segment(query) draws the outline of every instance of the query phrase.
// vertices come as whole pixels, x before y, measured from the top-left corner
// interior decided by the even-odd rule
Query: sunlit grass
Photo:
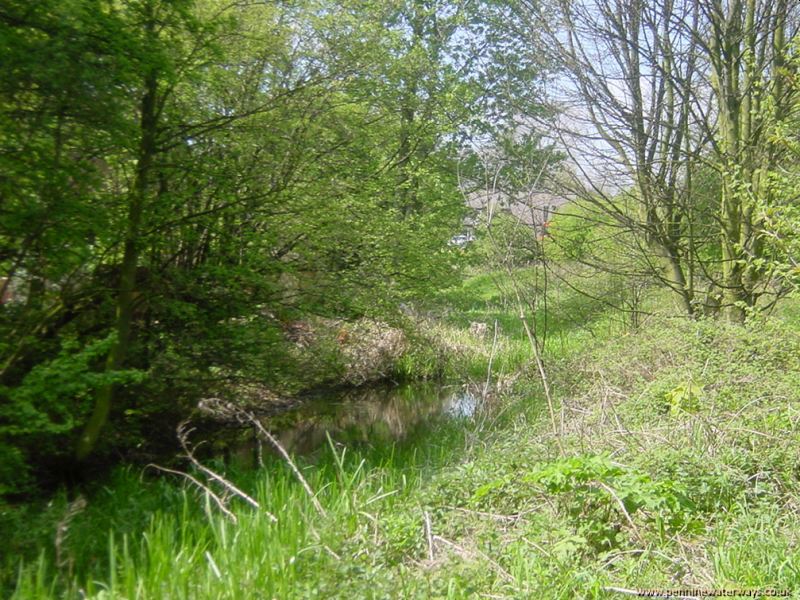
[[[17,532],[10,546],[23,549],[24,563],[9,555],[3,559],[5,586],[12,598],[468,598],[472,597],[613,598],[606,586],[657,588],[800,589],[800,512],[795,452],[800,440],[800,357],[795,304],[781,307],[776,317],[748,328],[651,316],[637,332],[614,310],[555,288],[544,354],[560,415],[555,433],[544,407],[528,341],[515,310],[485,274],[448,293],[456,309],[426,332],[440,345],[409,360],[408,373],[437,364],[439,348],[453,353],[446,375],[484,381],[491,357],[493,382],[513,381],[490,411],[472,422],[431,423],[403,442],[381,448],[332,446],[300,464],[326,514],[319,514],[289,468],[275,459],[264,469],[237,472],[216,461],[211,465],[257,498],[262,511],[232,499],[233,524],[194,488],[145,470],[125,468],[91,492],[87,508],[73,518],[56,557],[55,528],[69,504],[63,494],[25,522],[31,532],[26,544]],[[671,412],[669,400],[690,375],[704,390],[695,407]],[[594,457],[607,457],[622,470],[613,475],[581,470]],[[546,489],[533,474],[562,469],[562,483]],[[468,331],[473,320],[491,324],[490,333],[480,338]],[[655,293],[644,310],[669,308],[669,300]],[[607,488],[630,503],[627,517]],[[498,341],[492,353],[494,319],[499,327]],[[680,504],[661,504],[685,496]]]

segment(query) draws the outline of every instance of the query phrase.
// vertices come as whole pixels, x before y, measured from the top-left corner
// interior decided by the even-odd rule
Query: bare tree
[[[651,276],[677,294],[687,315],[693,315],[705,303],[698,290],[701,281],[719,291],[728,317],[738,321],[767,289],[757,208],[772,201],[766,175],[777,166],[780,156],[772,135],[774,125],[784,118],[791,102],[787,55],[797,0],[782,0],[773,4],[760,0],[558,0],[557,17],[547,29],[553,59],[561,66],[564,115],[557,132],[576,167],[575,175],[559,182],[587,207],[587,214],[618,228],[626,252],[616,269]],[[718,191],[696,181],[700,173],[720,180]],[[541,14],[539,7],[525,3],[532,15]]]
[[[692,88],[698,78],[697,42],[678,23],[696,24],[700,15],[693,2],[600,0],[593,2],[559,2],[559,19],[549,31],[552,51],[565,76],[562,99],[570,102],[557,132],[576,166],[575,176],[560,181],[598,218],[632,235],[620,235],[630,251],[623,256],[625,271],[649,274],[678,294],[687,315],[696,312],[695,244],[700,233],[693,230],[691,165],[704,140],[696,133]]]

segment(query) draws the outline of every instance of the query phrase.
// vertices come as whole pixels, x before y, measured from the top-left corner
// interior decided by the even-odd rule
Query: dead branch
[[[460,507],[455,507],[454,510],[467,514],[479,516],[502,522],[516,523],[517,522],[526,515],[536,512],[539,507],[522,511],[521,512],[509,515],[499,514],[481,511],[472,510]]]
[[[268,442],[272,444],[281,455],[295,475],[309,497],[316,510],[321,516],[325,516],[326,512],[317,498],[313,490],[284,447],[278,441],[260,422],[254,415],[242,410],[242,414],[247,417],[256,429]]]
[[[240,423],[252,425],[256,431],[274,447],[282,457],[290,468],[308,495],[317,512],[324,517],[326,513],[313,490],[286,450],[270,432],[266,429],[255,415],[231,402],[227,402],[218,398],[208,398],[203,401],[205,410],[214,414],[224,415]]]
[[[600,481],[593,482],[598,485],[608,492],[617,503],[619,506],[622,512],[637,538],[641,543],[645,543],[638,529],[634,523],[629,513],[625,507],[622,501],[612,488]]]
[[[425,510],[425,537],[428,541],[428,558],[432,563],[434,558],[433,547],[433,535],[431,532],[431,515]]]
[[[145,466],[161,471],[177,475],[183,477],[189,481],[213,500],[223,514],[224,514],[234,523],[238,522],[236,517],[226,506],[223,500],[206,485],[196,478],[189,474],[178,470],[172,469],[151,463]]]
[[[492,375],[492,364],[496,354],[498,338],[498,323],[496,318],[494,324],[494,332],[492,346],[487,368],[487,376],[482,395],[483,402],[485,402],[487,397]]]
[[[69,503],[64,515],[57,525],[54,543],[56,555],[56,565],[60,570],[69,564],[71,571],[72,563],[72,559],[65,560],[63,556],[63,546],[68,536],[69,527],[73,519],[87,507],[87,501],[83,495],[79,495],[76,499]]]
[[[503,567],[479,550],[470,550],[456,544],[438,535],[435,535],[431,537],[433,541],[441,543],[455,550],[463,557],[472,558],[479,557],[485,560],[489,564],[505,579],[509,582],[514,582],[514,577],[506,571]]]
[[[177,431],[178,438],[186,458],[199,470],[211,479],[216,482],[228,491],[239,497],[256,509],[261,508],[258,502],[239,488],[199,462],[194,455],[194,449],[189,446],[188,437],[194,429],[186,429],[188,421],[179,423]],[[268,513],[272,520],[277,521],[277,518]]]

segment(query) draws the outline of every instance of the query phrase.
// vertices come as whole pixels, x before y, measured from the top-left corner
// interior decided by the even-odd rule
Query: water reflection
[[[468,419],[473,417],[478,407],[478,398],[460,386],[446,386],[430,383],[415,383],[398,386],[357,389],[311,398],[295,410],[264,420],[264,424],[287,450],[294,454],[309,454],[328,443],[326,433],[335,442],[348,446],[389,444],[401,440],[418,428],[439,419]],[[249,449],[246,443],[237,453],[242,459]]]
[[[443,406],[445,414],[453,418],[472,418],[477,410],[478,404],[478,397],[467,390],[464,390],[459,393],[454,394],[450,396]]]

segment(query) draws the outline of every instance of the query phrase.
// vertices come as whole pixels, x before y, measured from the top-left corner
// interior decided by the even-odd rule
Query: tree
[[[4,63],[0,78],[0,129],[2,133],[2,212],[0,216],[0,265],[3,271],[3,294],[15,301],[2,307],[3,342],[0,375],[8,401],[2,432],[13,440],[27,440],[35,450],[43,434],[75,428],[74,416],[82,411],[86,390],[76,381],[59,385],[50,381],[47,394],[29,394],[37,373],[48,373],[46,365],[49,359],[69,361],[59,349],[77,352],[72,364],[85,365],[87,357],[93,360],[109,343],[87,344],[83,352],[70,341],[74,330],[61,339],[60,333],[91,301],[77,283],[97,262],[97,232],[106,231],[116,207],[112,194],[103,184],[110,147],[124,144],[125,121],[119,117],[131,107],[126,92],[135,76],[126,53],[136,51],[124,29],[124,23],[110,2],[73,0],[68,2],[6,3],[0,13],[0,42],[3,46]],[[55,402],[53,396],[66,390],[74,395],[70,402]],[[82,405],[78,410],[65,410],[72,402]]]
[[[135,165],[132,185],[126,192],[125,212],[121,227],[124,231],[115,303],[114,341],[107,357],[105,371],[110,372],[122,370],[129,352],[139,261],[143,247],[142,230],[145,213],[164,190],[164,186],[157,187],[158,160],[164,144],[172,141],[163,135],[165,128],[165,106],[170,100],[177,81],[176,76],[182,69],[185,77],[203,59],[207,42],[205,38],[212,29],[208,26],[204,28],[191,12],[192,3],[187,1],[146,0],[124,6],[123,17],[134,31],[142,32],[133,41],[139,51],[136,69],[141,78],[136,87],[139,98],[137,109],[138,127],[131,141],[135,143],[133,158]],[[113,384],[105,384],[98,388],[92,413],[78,441],[76,455],[79,460],[86,458],[93,448],[110,412],[113,394]],[[195,37],[189,42],[192,52],[183,54],[182,34],[189,32]],[[180,40],[175,44],[171,38]]]
[[[281,322],[315,314],[347,318],[391,315],[401,300],[418,297],[453,274],[453,254],[444,250],[463,213],[454,167],[461,116],[473,111],[467,97],[472,92],[447,58],[460,22],[444,3],[398,6],[393,3],[229,3],[221,0],[143,1],[72,0],[64,3],[8,3],[0,13],[0,41],[9,51],[0,80],[2,115],[5,207],[0,226],[5,289],[18,288],[15,301],[0,307],[4,391],[10,400],[5,434],[35,462],[37,440],[78,438],[76,456],[83,460],[97,447],[109,419],[136,431],[132,415],[165,429],[204,387],[252,378],[280,381],[287,367],[281,342]],[[60,369],[74,374],[85,386],[55,385],[46,396],[34,392]],[[419,39],[409,38],[404,16],[414,11],[425,23]],[[38,414],[35,427],[21,427],[29,404]]]
[[[796,31],[797,3],[791,0],[764,2],[758,0],[732,1],[708,0],[699,4],[704,17],[704,38],[698,28],[692,31],[696,39],[709,39],[703,47],[711,66],[710,82],[717,110],[719,132],[713,150],[722,180],[720,211],[722,262],[721,285],[725,307],[730,320],[743,321],[747,309],[755,306],[759,296],[766,292],[764,276],[769,270],[764,268],[763,218],[758,207],[773,205],[780,191],[770,184],[769,176],[782,162],[781,151],[775,140],[776,129],[788,114],[794,95],[789,56]]]
[[[551,48],[566,77],[565,97],[577,101],[559,130],[565,147],[570,150],[579,175],[569,180],[568,190],[597,211],[599,219],[612,218],[632,243],[621,268],[629,271],[632,264],[644,265],[644,272],[678,294],[685,312],[691,316],[706,302],[699,296],[698,283],[704,280],[720,291],[727,316],[738,321],[770,286],[758,264],[762,259],[755,198],[767,193],[760,174],[773,169],[778,155],[770,133],[785,111],[787,95],[786,55],[791,34],[786,31],[795,8],[787,3],[726,3],[703,0],[602,1],[598,3],[560,2],[556,24],[547,30]],[[721,192],[712,213],[696,179],[697,173],[718,172]],[[713,244],[720,248],[719,256],[706,250]],[[716,234],[707,225],[716,220]]]
[[[709,233],[698,230],[692,174],[705,139],[697,134],[694,90],[703,74],[698,58],[698,43],[675,23],[698,23],[698,11],[694,2],[621,2],[604,0],[598,4],[559,3],[559,27],[550,28],[548,37],[569,84],[564,91],[577,105],[560,124],[559,136],[572,156],[578,176],[560,180],[587,208],[587,214],[596,213],[598,220],[614,222],[629,245],[615,268],[651,276],[677,294],[687,315],[695,314],[698,302],[696,285],[697,249],[707,241]]]

